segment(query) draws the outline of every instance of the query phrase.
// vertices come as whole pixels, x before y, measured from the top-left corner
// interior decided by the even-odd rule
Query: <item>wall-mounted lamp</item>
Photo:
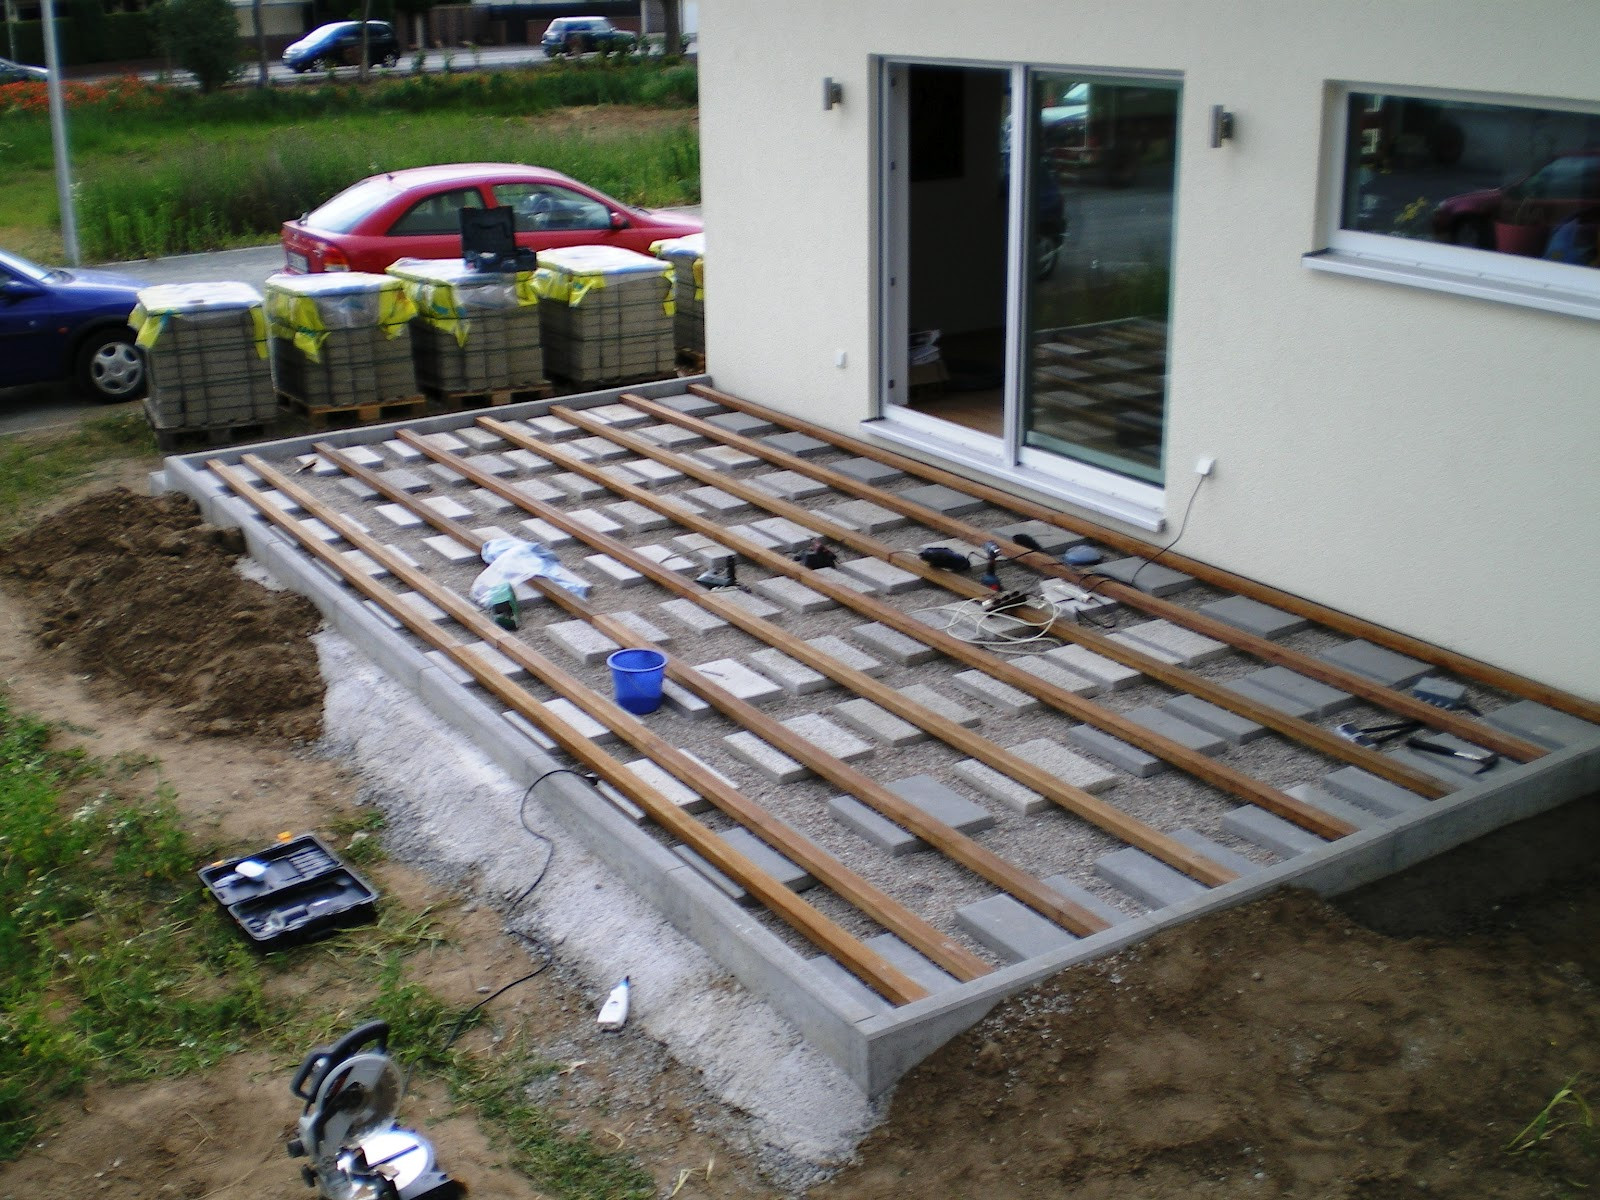
[[[830,110],[837,105],[842,104],[842,98],[843,94],[842,85],[831,77],[826,77],[823,81],[823,107],[825,111]]]
[[[1213,105],[1211,112],[1211,148],[1220,148],[1223,142],[1233,139],[1235,129],[1235,118],[1233,113],[1226,111],[1222,105]]]

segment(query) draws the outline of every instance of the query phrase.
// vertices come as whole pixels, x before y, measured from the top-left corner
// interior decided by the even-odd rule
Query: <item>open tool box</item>
[[[301,835],[255,853],[205,867],[198,874],[208,891],[258,949],[277,949],[307,941],[333,930],[374,920],[377,892],[313,835]]]

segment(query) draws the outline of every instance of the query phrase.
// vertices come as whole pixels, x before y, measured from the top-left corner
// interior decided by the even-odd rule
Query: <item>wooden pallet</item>
[[[547,383],[529,387],[493,389],[455,392],[431,388],[423,388],[429,402],[435,409],[454,412],[505,405],[549,398],[555,390]]]
[[[706,357],[703,351],[696,351],[685,347],[681,347],[677,350],[675,359],[679,375],[686,376],[705,374]]]
[[[304,421],[309,428],[316,431],[407,419],[426,415],[428,403],[426,396],[418,395],[350,405],[314,405],[280,390],[277,394],[280,408],[288,410]]]
[[[159,450],[164,453],[203,449],[237,443],[264,440],[274,435],[277,425],[273,422],[240,422],[201,426],[164,428],[157,425],[152,402],[148,398],[142,403],[146,418],[150,425]]]

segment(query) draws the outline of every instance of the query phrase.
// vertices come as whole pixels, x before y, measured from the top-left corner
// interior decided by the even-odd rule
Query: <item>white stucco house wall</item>
[[[1009,0],[1005,3],[703,0],[700,17],[703,196],[709,230],[707,348],[718,387],[1130,531],[1191,556],[1590,698],[1600,698],[1600,267],[1591,266],[1600,165],[1600,6],[1585,0],[1294,0]],[[909,334],[937,328],[939,357],[908,358]]]

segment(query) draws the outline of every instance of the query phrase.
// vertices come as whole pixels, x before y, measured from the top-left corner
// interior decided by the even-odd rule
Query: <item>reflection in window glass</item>
[[[1161,480],[1177,120],[1180,93],[1176,84],[1042,74],[1035,76],[1031,117],[1035,150],[1032,182],[1030,281],[1028,296],[1029,367],[1025,377],[1023,444],[1155,483]]]
[[[515,213],[515,227],[518,232],[532,232],[554,230],[587,230],[609,228],[610,214],[604,205],[565,187],[551,184],[495,184],[493,190],[497,203],[512,207]]]
[[[1340,225],[1347,230],[1449,244],[1584,266],[1600,266],[1600,115],[1550,109],[1354,92],[1348,99],[1348,138]]]
[[[392,225],[389,231],[389,236],[406,236],[458,234],[460,230],[459,210],[464,207],[481,205],[481,198],[476,189],[468,188],[437,193],[418,202]]]

